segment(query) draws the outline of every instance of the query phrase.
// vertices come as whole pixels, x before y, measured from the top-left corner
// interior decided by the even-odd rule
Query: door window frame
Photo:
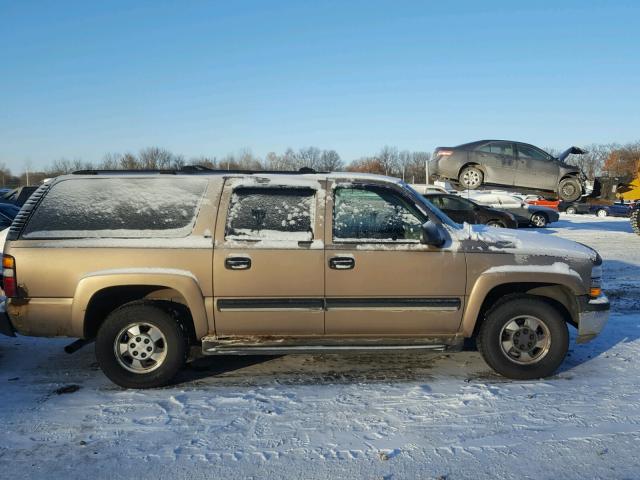
[[[326,180],[310,180],[300,179],[299,185],[288,184],[285,177],[281,183],[276,179],[270,178],[263,183],[256,179],[258,181],[248,183],[246,178],[242,177],[226,178],[223,187],[216,220],[215,239],[214,248],[267,249],[286,249],[315,250],[324,248],[325,232],[323,226],[323,221],[325,209]],[[279,239],[257,239],[227,238],[227,221],[229,212],[232,205],[232,196],[235,190],[248,187],[254,189],[298,189],[307,190],[311,189],[315,191],[313,196],[315,208],[314,217],[312,221],[312,240],[306,241]]]
[[[325,215],[325,237],[327,240],[327,246],[340,249],[352,249],[354,245],[365,245],[373,249],[384,249],[391,245],[401,245],[410,248],[426,249],[430,248],[419,241],[409,240],[365,239],[352,239],[346,240],[334,239],[333,232],[335,201],[335,191],[341,188],[374,189],[383,189],[395,195],[400,197],[408,204],[424,219],[423,223],[431,219],[440,223],[438,220],[432,218],[433,214],[430,214],[422,204],[417,202],[406,192],[400,187],[394,188],[395,185],[355,181],[346,179],[333,180],[332,184],[327,186],[328,198]]]

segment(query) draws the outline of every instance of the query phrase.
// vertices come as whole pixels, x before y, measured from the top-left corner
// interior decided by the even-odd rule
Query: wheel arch
[[[202,292],[195,278],[188,274],[168,274],[158,273],[152,274],[132,271],[125,273],[92,274],[81,279],[76,288],[72,306],[71,318],[73,332],[81,338],[93,338],[102,322],[110,312],[127,303],[138,300],[153,300],[173,303],[175,305],[183,305],[189,315],[190,324],[187,328],[196,341],[206,335],[210,330]]]
[[[459,168],[457,174],[457,178],[459,178],[462,171],[466,168],[472,166],[477,168],[484,174],[482,175],[486,177],[487,171],[485,165],[483,165],[477,162],[472,160],[468,160]]]
[[[561,278],[551,278],[556,274],[545,274],[536,282],[527,281],[532,277],[530,273],[510,281],[497,281],[493,279],[479,280],[470,295],[463,316],[461,330],[464,337],[473,337],[477,332],[487,311],[497,304],[515,295],[530,295],[540,297],[557,308],[563,315],[566,321],[574,326],[578,325],[578,307],[576,296],[584,293],[581,285],[581,281],[571,275],[560,274]],[[535,276],[541,277],[538,271]]]

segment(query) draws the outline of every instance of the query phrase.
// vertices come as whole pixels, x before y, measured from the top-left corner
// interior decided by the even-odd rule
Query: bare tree
[[[323,150],[320,156],[318,167],[319,170],[331,172],[332,171],[339,171],[345,166],[339,154],[334,150]]]
[[[397,147],[385,146],[380,150],[377,156],[385,175],[393,175],[398,167],[398,152]]]

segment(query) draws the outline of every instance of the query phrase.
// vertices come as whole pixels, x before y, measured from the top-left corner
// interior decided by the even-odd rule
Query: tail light
[[[439,150],[435,153],[437,157],[448,156],[452,155],[453,151],[451,150]]]
[[[6,296],[9,297],[17,297],[17,286],[15,265],[15,261],[14,257],[5,254],[2,258],[2,287]]]

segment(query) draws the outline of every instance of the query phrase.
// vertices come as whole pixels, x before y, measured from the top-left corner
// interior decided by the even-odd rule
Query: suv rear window
[[[193,227],[197,210],[208,183],[206,179],[177,177],[167,178],[120,178],[92,178],[66,179],[52,185],[30,218],[21,236],[28,239],[61,238],[127,238],[154,237],[177,238],[189,235]]]
[[[258,241],[260,240],[293,241],[313,241],[313,227],[315,209],[315,190],[308,188],[258,187],[242,187],[234,190],[231,200],[227,221],[225,239]]]

